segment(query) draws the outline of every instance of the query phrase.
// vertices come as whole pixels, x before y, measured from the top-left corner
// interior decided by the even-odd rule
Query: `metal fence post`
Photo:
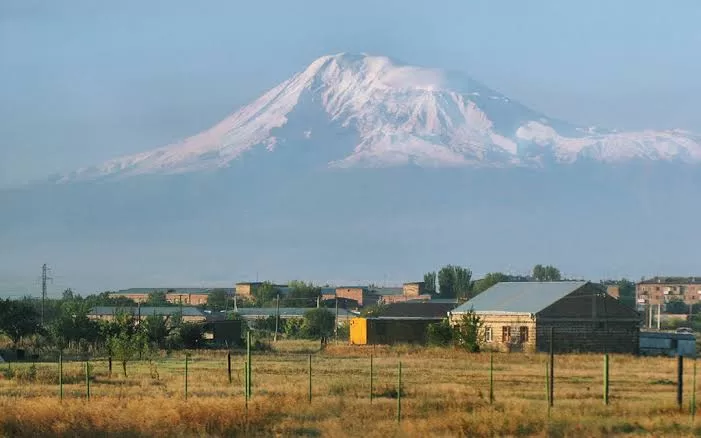
[[[690,408],[692,425],[693,425],[695,419],[696,407],[696,383],[697,369],[697,365],[696,358],[694,358],[693,365],[693,374],[692,385],[691,404]]]
[[[184,388],[184,392],[185,400],[187,400],[188,396],[188,368],[189,356],[186,352],[185,359],[185,370],[184,377],[185,375]]]
[[[89,361],[86,361],[85,366],[85,372],[86,392],[86,397],[87,401],[90,401],[90,366]]]
[[[401,361],[399,361],[398,368],[398,375],[397,398],[397,422],[400,423],[401,421],[401,406],[402,384],[402,365]]]
[[[494,401],[494,397],[493,376],[493,353],[490,353],[490,358],[489,379],[489,402],[491,405]]]
[[[683,397],[683,356],[678,354],[677,373],[677,403],[679,408],[682,409]]]
[[[231,356],[231,352],[228,352],[227,357],[227,367],[229,384],[232,384],[232,367]]]
[[[604,404],[607,405],[609,404],[609,355],[605,353],[604,358],[604,383],[603,392]]]
[[[549,349],[550,357],[549,390],[549,406],[552,407],[554,406],[554,330],[551,326],[550,331],[550,338]]]
[[[63,364],[62,353],[60,353],[59,356],[59,392],[60,400],[63,400]]]
[[[308,385],[308,400],[310,404],[312,401],[312,355],[310,354],[308,359],[308,380],[309,378]]]
[[[374,373],[373,364],[373,356],[371,353],[370,358],[370,402],[372,405],[373,399],[373,395],[374,390],[373,385],[373,371]]]
[[[252,396],[252,373],[251,350],[251,332],[249,331],[247,335],[247,391],[246,389],[247,395],[247,399],[250,399]]]

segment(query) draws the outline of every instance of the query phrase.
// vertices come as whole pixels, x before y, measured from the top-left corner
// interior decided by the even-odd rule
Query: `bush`
[[[444,347],[452,344],[454,338],[453,333],[453,329],[447,319],[440,322],[431,324],[428,326],[427,333],[427,338],[429,345]]]

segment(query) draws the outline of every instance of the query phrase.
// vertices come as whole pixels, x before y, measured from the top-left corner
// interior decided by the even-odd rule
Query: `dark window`
[[[503,326],[502,329],[502,342],[505,343],[510,342],[511,338],[511,327],[507,326]]]
[[[528,340],[529,332],[528,327],[523,326],[519,328],[519,338],[521,343],[525,343],[529,341]]]

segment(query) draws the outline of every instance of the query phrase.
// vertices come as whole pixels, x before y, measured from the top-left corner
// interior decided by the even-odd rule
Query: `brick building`
[[[480,317],[483,323],[483,341],[486,348],[498,351],[544,352],[549,350],[551,328],[553,335],[553,347],[556,352],[594,352],[637,353],[639,346],[640,315],[634,310],[607,294],[602,286],[588,282],[574,281],[557,282],[506,282],[497,284],[452,311],[450,317],[452,323],[459,323],[463,315],[472,310]]]
[[[688,305],[696,304],[701,302],[701,277],[656,277],[639,282],[636,286],[636,301],[639,306],[664,304],[674,300],[682,301]]]

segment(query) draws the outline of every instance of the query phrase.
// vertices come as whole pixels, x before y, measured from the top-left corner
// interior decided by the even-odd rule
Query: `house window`
[[[502,329],[502,343],[506,343],[510,342],[511,338],[511,327],[509,326],[503,326]]]
[[[491,343],[492,341],[493,343],[493,338],[492,327],[486,327],[485,330],[485,342]]]
[[[528,327],[524,326],[523,326],[519,328],[519,338],[521,343],[527,343],[529,334]]]

